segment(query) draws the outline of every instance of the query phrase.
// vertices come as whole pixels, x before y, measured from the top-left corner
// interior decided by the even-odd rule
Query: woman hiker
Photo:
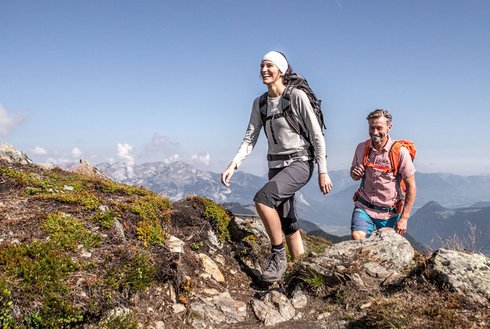
[[[272,245],[272,250],[262,272],[262,280],[266,282],[274,282],[281,279],[287,268],[286,252],[283,241],[282,231],[293,259],[304,253],[304,248],[294,203],[294,195],[299,190],[309,181],[313,173],[315,161],[318,168],[318,181],[320,189],[323,194],[330,192],[332,183],[327,171],[325,140],[322,133],[322,129],[306,94],[301,90],[294,88],[290,91],[289,104],[301,128],[307,134],[299,134],[293,130],[283,114],[283,92],[287,89],[288,79],[292,71],[284,54],[276,51],[270,51],[264,56],[260,65],[260,72],[263,82],[267,87],[267,93],[256,98],[253,103],[252,111],[246,133],[235,157],[221,176],[221,181],[227,187],[235,171],[252,151],[257,141],[261,128],[264,127],[268,142],[268,154],[269,180],[257,193],[254,198],[257,211],[263,222]]]

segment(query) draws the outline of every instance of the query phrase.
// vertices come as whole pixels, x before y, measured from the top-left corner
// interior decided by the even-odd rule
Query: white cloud
[[[67,165],[72,163],[73,162],[71,159],[63,158],[48,158],[46,162],[54,165],[61,166]]]
[[[168,163],[166,164],[177,161],[180,159],[180,155],[178,154],[173,154],[173,155],[164,159],[163,162]]]
[[[133,147],[130,145],[126,143],[123,144],[119,143],[117,145],[117,156],[125,163],[128,176],[128,178],[132,178],[134,175],[134,165],[135,163],[134,158],[132,154]]]
[[[144,145],[144,155],[143,153],[144,158],[154,160],[160,161],[163,159],[173,157],[174,155],[179,153],[180,145],[172,141],[167,137],[162,135],[154,134],[151,139],[150,142]]]
[[[209,165],[211,161],[211,157],[209,153],[206,152],[205,154],[197,154],[192,156],[192,160],[195,162],[201,163],[207,165],[207,166]]]
[[[11,131],[17,126],[24,121],[25,117],[26,116],[22,114],[20,115],[12,115],[8,113],[2,105],[0,105],[0,135],[6,135]]]
[[[31,154],[39,156],[43,155],[47,155],[48,154],[47,150],[42,147],[39,146],[35,146],[32,150]]]
[[[74,147],[71,152],[73,158],[80,158],[83,152],[77,147]]]

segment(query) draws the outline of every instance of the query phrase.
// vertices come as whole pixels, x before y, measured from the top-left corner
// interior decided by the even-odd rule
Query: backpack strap
[[[399,172],[400,148],[401,150],[402,145],[399,141],[395,141],[392,146],[389,153],[390,161],[392,169],[394,175],[397,176]]]

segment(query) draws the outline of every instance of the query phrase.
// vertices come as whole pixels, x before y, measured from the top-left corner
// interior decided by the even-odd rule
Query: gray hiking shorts
[[[299,230],[299,226],[298,219],[295,207],[295,201],[294,199],[295,193],[308,183],[312,176],[314,167],[313,161],[295,161],[288,166],[281,168],[269,168],[269,180],[257,193],[254,198],[254,201],[276,209],[281,219],[281,224],[283,232],[287,236],[292,234]]]

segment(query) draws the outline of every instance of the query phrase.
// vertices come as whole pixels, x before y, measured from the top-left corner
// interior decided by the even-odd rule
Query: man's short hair
[[[369,113],[369,114],[366,119],[368,120],[381,117],[385,117],[387,119],[387,123],[390,124],[391,124],[392,120],[392,116],[390,112],[386,110],[382,109],[377,109]]]

